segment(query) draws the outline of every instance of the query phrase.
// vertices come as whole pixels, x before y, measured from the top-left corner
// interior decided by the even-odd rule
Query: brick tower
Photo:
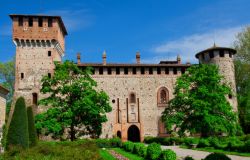
[[[226,82],[228,83],[232,90],[233,95],[229,94],[227,98],[230,103],[232,106],[234,111],[237,111],[237,100],[236,91],[235,72],[233,60],[233,55],[236,54],[236,50],[235,50],[231,48],[219,47],[214,44],[214,46],[198,53],[196,54],[196,58],[198,58],[200,63],[210,64],[214,64],[218,66],[220,74],[224,76]]]
[[[43,94],[40,94],[41,83],[42,76],[46,75],[50,76],[53,75],[54,67],[54,61],[61,61],[64,54],[65,46],[64,39],[67,34],[67,32],[62,20],[59,16],[32,15],[31,15],[9,15],[13,23],[12,32],[13,30],[13,41],[16,46],[16,52],[15,89],[14,100],[22,95],[25,98],[27,106],[33,106],[35,112],[40,112],[37,107],[38,100],[42,98]]]

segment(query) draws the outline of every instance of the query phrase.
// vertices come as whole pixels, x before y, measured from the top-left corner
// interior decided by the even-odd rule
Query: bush
[[[160,157],[161,153],[161,148],[160,144],[158,144],[154,142],[154,143],[149,144],[147,148],[147,158],[151,160],[156,160]]]
[[[209,141],[206,139],[200,139],[198,144],[197,147],[198,148],[203,148],[211,146],[210,145]]]
[[[10,124],[7,132],[6,143],[6,149],[9,149],[10,146],[20,146],[24,148],[28,148],[29,146],[29,139],[28,126],[27,113],[26,108],[25,101],[23,97],[19,97],[16,102],[14,110]]]
[[[165,150],[164,149],[161,153],[160,158],[162,160],[176,160],[177,157],[175,152],[169,149]]]
[[[250,152],[250,140],[247,140],[241,150],[245,152]]]
[[[123,147],[126,151],[131,152],[133,152],[134,147],[134,143],[129,141],[123,143]]]
[[[229,157],[222,153],[212,153],[208,155],[204,160],[231,160]]]
[[[194,138],[188,137],[190,138],[184,138],[184,140],[183,141],[186,146],[190,147],[195,144],[198,144],[199,140],[199,138]]]
[[[114,138],[110,139],[96,139],[95,141],[98,147],[101,148],[108,148],[117,147],[121,147],[122,145],[122,143],[120,139],[118,138]]]
[[[113,139],[109,139],[110,143],[111,146],[114,147],[121,147],[122,145],[121,139],[119,138],[111,138]]]
[[[145,158],[147,155],[147,147],[144,145],[145,146],[141,146],[139,150],[138,155]]]
[[[27,113],[28,123],[29,139],[29,146],[33,146],[37,145],[37,135],[35,125],[34,118],[34,114],[31,106],[27,108]]]
[[[134,143],[134,148],[133,153],[138,154],[139,156],[139,152],[140,148],[146,146],[142,143]]]
[[[226,148],[226,150],[233,151],[241,151],[243,146],[244,146],[244,142],[240,141],[237,137],[230,137],[228,140],[228,144]]]
[[[190,156],[187,156],[183,159],[186,160],[193,160],[195,159]]]
[[[228,145],[225,143],[226,144],[221,143],[223,142],[221,141],[216,137],[209,137],[208,139],[211,147],[215,148],[216,149],[226,149],[224,148]]]

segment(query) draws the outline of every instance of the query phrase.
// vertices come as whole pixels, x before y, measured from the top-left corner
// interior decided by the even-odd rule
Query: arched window
[[[157,102],[158,106],[166,106],[167,102],[168,104],[169,98],[169,93],[167,88],[166,87],[162,87],[158,90],[157,97]]]
[[[136,97],[134,93],[131,93],[130,96],[130,103],[136,103]]]

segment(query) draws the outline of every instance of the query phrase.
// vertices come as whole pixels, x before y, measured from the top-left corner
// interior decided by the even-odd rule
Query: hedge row
[[[151,137],[146,137],[144,141],[144,142],[149,144],[155,142],[164,145],[184,145],[190,148],[196,146],[198,147],[196,148],[204,148],[208,147],[216,149],[220,149],[229,151],[246,152],[250,152],[250,135],[244,135],[246,136],[236,137],[225,137],[217,138],[219,137],[199,138],[194,138],[190,137],[186,138],[172,137],[165,138]]]

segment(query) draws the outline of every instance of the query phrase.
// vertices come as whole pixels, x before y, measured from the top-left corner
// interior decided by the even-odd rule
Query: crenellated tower
[[[234,67],[233,58],[234,54],[236,54],[236,50],[235,50],[231,48],[219,47],[214,44],[214,46],[198,53],[196,54],[196,58],[200,59],[199,60],[199,63],[212,64],[218,65],[220,74],[224,76],[226,83],[228,83],[232,90],[232,94],[228,95],[227,99],[233,107],[233,111],[237,111],[237,103],[236,88],[235,75],[235,71]]]
[[[45,96],[40,94],[41,80],[44,75],[52,76],[54,71],[54,61],[61,61],[64,54],[65,48],[65,37],[67,34],[67,32],[61,17],[57,16],[35,15],[10,15],[13,23],[12,31],[13,33],[13,41],[16,46],[16,51],[15,90],[14,99],[21,96],[25,98],[27,106],[33,106],[36,111],[37,109],[37,104],[38,100]]]

